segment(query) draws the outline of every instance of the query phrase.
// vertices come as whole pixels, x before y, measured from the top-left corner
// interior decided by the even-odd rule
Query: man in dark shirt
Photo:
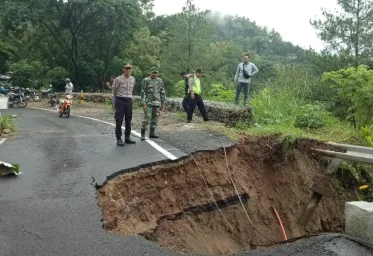
[[[185,73],[184,71],[179,74],[184,78],[185,86],[185,95],[183,100],[182,103],[183,108],[186,113],[188,113],[189,106],[190,102],[188,96],[188,91],[189,87],[188,80],[189,76],[191,76],[191,75],[186,73],[186,71]]]

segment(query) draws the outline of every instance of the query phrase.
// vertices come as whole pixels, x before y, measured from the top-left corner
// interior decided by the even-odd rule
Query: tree
[[[139,67],[143,74],[146,74],[150,72],[151,67],[160,67],[160,61],[159,57],[161,48],[161,40],[156,36],[152,36],[148,28],[144,27],[134,33],[133,39],[126,51],[126,54],[131,61]]]
[[[356,67],[360,64],[364,63],[364,59],[370,56],[373,52],[373,0],[338,0],[338,4],[342,8],[343,12],[337,12],[336,15],[323,9],[323,14],[325,21],[318,20],[310,21],[314,28],[318,30],[318,36],[329,45],[330,49],[345,54],[354,56],[354,66]]]
[[[360,127],[366,125],[371,124],[373,120],[373,70],[369,70],[366,66],[362,65],[357,68],[351,67],[347,69],[341,69],[337,71],[327,72],[323,75],[323,80],[332,84],[330,86],[336,88],[338,95],[347,100],[351,103],[349,110],[353,117],[354,126]]]
[[[36,30],[40,29],[44,32],[45,36],[53,39],[56,45],[60,48],[63,55],[69,62],[67,69],[72,71],[77,88],[90,83],[85,79],[89,77],[95,81],[94,84],[104,84],[108,64],[115,55],[119,53],[121,46],[125,45],[126,41],[130,40],[134,31],[142,21],[143,17],[140,2],[145,4],[151,2],[146,0],[139,1],[135,0],[72,0],[68,1],[50,0],[34,0],[30,1],[20,0],[14,1],[5,1],[5,5],[9,7],[7,13],[2,19],[2,23],[8,32],[16,33],[18,37],[30,30],[30,26]],[[85,75],[83,71],[90,71],[94,70],[95,74]],[[15,13],[21,13],[14,20],[10,17]]]
[[[40,62],[36,61],[29,62],[25,61],[19,61],[21,62],[14,63],[10,66],[10,70],[13,72],[12,79],[13,83],[18,86],[25,87],[37,87],[42,84],[41,83],[44,71],[44,67],[42,66]]]
[[[15,52],[14,48],[12,47],[8,44],[4,42],[0,41],[0,73],[1,73],[5,71],[7,66],[7,62],[10,58],[14,56],[14,52]]]
[[[187,0],[182,12],[174,16],[168,31],[169,34],[172,39],[165,48],[162,55],[162,62],[165,67],[164,67],[167,71],[178,74],[181,70],[185,70],[186,72],[190,72],[195,68],[203,66],[206,62],[208,56],[206,54],[210,44],[213,31],[213,27],[211,23],[207,21],[206,17],[207,11],[201,11],[194,5],[192,0]]]

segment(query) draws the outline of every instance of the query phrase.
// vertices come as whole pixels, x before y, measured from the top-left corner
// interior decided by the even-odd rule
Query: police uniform
[[[123,119],[125,122],[125,143],[130,144],[136,143],[130,139],[131,130],[132,114],[132,101],[133,97],[132,93],[135,85],[135,78],[132,76],[127,76],[123,75],[114,79],[113,86],[113,96],[115,103],[115,113],[114,117],[116,121],[116,130],[115,130],[117,141],[117,145],[123,146],[124,145],[121,139],[122,133],[122,129]],[[126,69],[131,69],[132,67],[129,63],[123,67]]]

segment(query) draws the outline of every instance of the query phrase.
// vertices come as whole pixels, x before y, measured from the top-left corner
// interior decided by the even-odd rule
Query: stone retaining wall
[[[212,120],[230,124],[235,123],[239,121],[247,122],[251,120],[251,111],[249,108],[237,107],[232,104],[222,103],[220,102],[204,101],[206,109],[209,115]],[[84,93],[84,100],[97,103],[103,103],[107,100],[111,100],[111,94],[93,93]],[[182,111],[182,98],[167,98],[167,103],[166,103],[168,111]],[[134,100],[134,104],[140,104],[140,97],[135,95]],[[76,101],[80,99],[80,93],[73,93],[73,97]],[[196,108],[196,115],[200,115],[199,111]],[[57,96],[62,96],[62,93]]]

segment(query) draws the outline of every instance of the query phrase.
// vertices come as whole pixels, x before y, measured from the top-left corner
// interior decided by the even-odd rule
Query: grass
[[[10,129],[13,133],[15,130],[15,125],[14,121],[12,117],[8,115],[3,115],[1,116],[0,117],[0,132],[6,129]]]
[[[266,87],[262,91],[254,93],[249,103],[253,110],[253,123],[238,123],[231,127],[225,127],[221,125],[209,125],[208,128],[219,132],[235,140],[243,134],[257,136],[280,135],[280,137],[303,138],[307,138],[316,139],[322,141],[328,141],[366,146],[366,142],[352,126],[342,122],[325,110],[323,106],[317,102],[310,102],[305,100],[303,96],[304,92],[302,88],[283,88],[280,90],[273,89]],[[259,125],[252,125],[255,123]]]

